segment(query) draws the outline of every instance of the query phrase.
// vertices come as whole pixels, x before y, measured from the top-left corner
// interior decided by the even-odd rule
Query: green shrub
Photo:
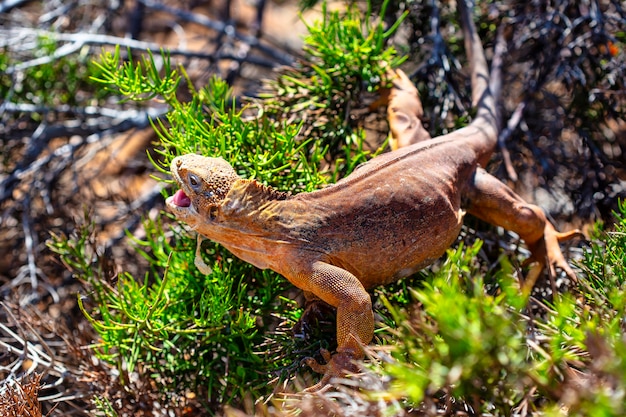
[[[412,291],[417,304],[411,314],[386,303],[398,326],[394,351],[395,360],[384,367],[384,373],[392,377],[388,393],[374,393],[375,396],[405,398],[415,405],[430,398],[446,397],[450,408],[464,406],[474,412],[505,416],[523,410],[559,416],[565,408],[568,416],[622,416],[626,410],[626,291],[624,268],[626,257],[626,203],[620,203],[614,230],[597,234],[581,262],[577,293],[556,294],[552,303],[522,297],[519,287],[511,278],[510,269],[505,265],[495,277],[482,279],[483,273],[475,263],[480,243],[466,249],[450,250],[443,266],[422,288]],[[495,290],[485,291],[484,279],[495,279]]]
[[[407,397],[418,405],[425,397],[434,395],[441,390],[453,398],[463,398],[475,405],[484,403],[508,412],[519,400],[523,394],[523,381],[518,378],[526,366],[525,323],[519,319],[519,310],[525,301],[519,295],[519,288],[504,268],[497,278],[497,289],[493,295],[485,292],[481,267],[475,260],[482,243],[478,240],[472,247],[448,250],[448,258],[434,276],[430,277],[422,288],[413,291],[414,298],[418,303],[410,317],[390,304],[386,304],[399,326],[400,335],[397,339],[402,341],[395,350],[397,360],[384,369],[393,379],[390,390],[395,395]]]
[[[31,104],[52,109],[57,108],[62,105],[77,105],[88,95],[83,92],[93,90],[93,85],[89,83],[89,67],[86,56],[78,55],[70,55],[52,59],[47,62],[25,68],[18,78],[9,72],[10,68],[24,64],[15,58],[13,51],[0,49],[0,98],[19,104]],[[30,51],[18,51],[23,54],[32,53],[31,59],[40,59],[53,56],[59,48],[59,42],[48,36],[42,35],[37,38],[36,46]],[[31,115],[36,118],[41,118],[40,114],[32,112]]]

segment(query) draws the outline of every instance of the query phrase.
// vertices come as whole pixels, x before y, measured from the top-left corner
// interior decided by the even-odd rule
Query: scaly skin
[[[223,245],[238,257],[260,268],[269,268],[283,275],[312,299],[318,298],[337,309],[337,351],[324,366],[308,360],[313,369],[325,374],[317,389],[334,377],[356,369],[353,362],[364,357],[363,348],[373,337],[374,321],[370,297],[366,290],[408,276],[439,258],[456,239],[466,212],[518,233],[528,246],[536,263],[530,274],[532,283],[547,264],[552,274],[558,266],[573,280],[575,275],[560,252],[559,241],[570,238],[579,232],[558,233],[538,207],[525,202],[510,189],[481,168],[489,159],[495,147],[498,133],[498,117],[494,94],[499,89],[488,87],[489,74],[481,45],[462,0],[459,4],[472,74],[473,97],[478,110],[476,119],[468,126],[441,137],[429,139],[421,133],[421,105],[415,89],[405,76],[399,74],[389,100],[391,130],[403,147],[373,159],[336,184],[323,190],[291,196],[264,186],[255,181],[240,178],[225,160],[191,154],[174,158],[171,167],[172,175],[182,189],[167,200],[167,206],[178,218],[200,234]]]

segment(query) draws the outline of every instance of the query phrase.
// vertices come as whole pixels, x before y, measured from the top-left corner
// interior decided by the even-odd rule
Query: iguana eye
[[[199,191],[199,190],[201,183],[200,179],[197,175],[190,173],[188,176],[188,180],[189,184],[194,191]]]

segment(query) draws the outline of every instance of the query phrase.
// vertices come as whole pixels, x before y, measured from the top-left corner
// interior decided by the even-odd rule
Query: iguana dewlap
[[[535,278],[546,264],[554,274],[554,266],[561,267],[572,280],[576,277],[561,253],[559,241],[574,236],[577,232],[559,234],[549,222],[539,207],[526,203],[509,188],[483,169],[497,143],[498,122],[495,98],[485,82],[489,77],[482,49],[462,1],[458,2],[468,43],[468,55],[473,66],[473,93],[478,110],[475,120],[468,126],[441,137],[423,141],[421,124],[411,122],[420,116],[421,104],[398,106],[398,102],[417,95],[406,83],[407,77],[399,77],[402,88],[397,86],[389,104],[392,113],[407,113],[391,119],[403,122],[395,127],[396,135],[408,135],[400,144],[415,143],[373,159],[333,186],[317,191],[290,196],[262,185],[256,181],[240,178],[224,159],[189,154],[175,158],[171,165],[172,175],[182,189],[166,200],[169,210],[198,233],[225,246],[236,256],[260,268],[269,268],[281,274],[299,288],[337,308],[337,352],[326,366],[312,364],[316,370],[325,371],[324,382],[348,368],[353,360],[363,358],[363,346],[372,340],[374,328],[374,318],[368,289],[412,274],[441,256],[457,238],[466,212],[515,232],[527,243],[536,265],[529,274]]]

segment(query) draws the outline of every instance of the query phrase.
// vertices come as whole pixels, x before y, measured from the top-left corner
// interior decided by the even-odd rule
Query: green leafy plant
[[[391,388],[391,392],[404,396],[419,404],[425,397],[435,395],[439,390],[453,398],[465,398],[478,411],[483,401],[502,410],[511,410],[523,393],[520,389],[518,375],[525,367],[525,328],[519,317],[518,309],[525,301],[519,297],[519,288],[507,273],[501,272],[498,277],[497,291],[492,295],[485,292],[480,265],[475,260],[483,242],[477,241],[473,246],[448,251],[448,258],[437,273],[427,281],[423,288],[412,291],[418,305],[410,320],[393,305],[386,303],[400,329],[402,343],[398,345],[396,352],[398,361],[385,368],[394,379]]]
[[[153,163],[161,172],[169,174],[169,164],[176,154],[199,153],[206,155],[218,155],[229,161],[241,174],[288,191],[312,190],[327,184],[327,178],[319,172],[318,165],[323,156],[321,148],[314,155],[304,155],[303,148],[309,141],[298,141],[299,125],[279,125],[266,118],[251,117],[246,113],[253,113],[252,107],[238,108],[229,86],[221,79],[213,77],[207,86],[197,91],[189,81],[186,85],[193,98],[187,102],[180,102],[174,93],[186,75],[183,68],[174,69],[169,63],[169,58],[165,53],[162,60],[166,64],[160,70],[152,55],[135,63],[123,62],[118,49],[113,53],[105,51],[96,65],[100,73],[92,79],[103,84],[111,91],[129,100],[146,101],[157,97],[166,101],[170,108],[165,120],[159,119],[153,121],[153,125],[161,140],[162,146],[155,151],[162,159]]]
[[[323,2],[321,20],[307,26],[309,34],[305,39],[304,51],[307,57],[293,68],[286,68],[277,79],[269,84],[269,92],[262,94],[264,111],[275,118],[295,121],[302,124],[304,136],[315,139],[309,152],[314,152],[315,147],[328,147],[324,151],[329,160],[338,165],[335,177],[347,174],[369,155],[363,152],[363,133],[359,121],[350,117],[352,109],[362,106],[363,93],[376,91],[385,84],[385,74],[388,69],[398,67],[406,57],[398,57],[394,48],[387,45],[386,41],[396,30],[407,15],[402,15],[391,27],[386,28],[382,19],[373,15],[370,7],[365,14],[354,5],[343,11],[329,11]],[[389,2],[384,1],[378,16],[384,16]]]
[[[32,104],[38,106],[54,108],[63,105],[77,105],[85,94],[80,95],[80,91],[90,91],[93,87],[89,82],[89,65],[86,65],[86,56],[71,55],[55,58],[54,54],[60,47],[59,42],[50,37],[42,35],[37,37],[35,46],[32,51],[34,60],[43,58],[44,62],[37,65],[27,66],[19,77],[15,77],[16,68],[25,63],[16,60],[12,51],[0,50],[0,97],[18,104]],[[34,118],[41,116],[33,113]]]
[[[123,383],[134,372],[150,375],[166,389],[187,390],[193,388],[212,402],[221,403],[235,397],[241,398],[248,390],[259,389],[259,378],[272,379],[270,371],[285,364],[277,364],[253,352],[253,347],[262,343],[265,339],[256,329],[255,315],[271,315],[274,310],[284,308],[277,300],[285,285],[274,274],[258,273],[250,285],[246,281],[253,272],[250,266],[216,262],[213,274],[206,276],[194,267],[194,246],[192,242],[179,236],[170,243],[161,224],[147,220],[143,223],[147,233],[146,240],[135,240],[138,253],[146,258],[154,271],[139,280],[125,273],[115,274],[107,257],[97,252],[92,222],[79,227],[73,236],[52,236],[49,246],[75,275],[87,283],[92,290],[85,298],[79,297],[79,305],[101,338],[92,347],[100,358],[117,365]],[[229,255],[216,246],[216,256],[226,259]],[[256,295],[252,298],[246,294],[250,287],[255,287]]]
[[[392,378],[388,392],[372,394],[377,397],[397,396],[418,403],[442,397],[449,413],[459,408],[477,413],[488,412],[492,415],[510,415],[520,411],[558,416],[565,406],[570,416],[586,416],[590,415],[619,416],[625,412],[626,372],[625,304],[626,288],[624,269],[626,258],[626,204],[620,203],[613,231],[599,233],[580,263],[579,294],[556,294],[552,303],[523,297],[506,264],[496,276],[483,279],[483,272],[475,261],[480,242],[466,249],[450,250],[443,266],[423,287],[412,291],[417,304],[410,314],[390,303],[385,303],[398,326],[394,351],[396,360],[384,367],[384,373]],[[496,286],[483,284],[488,278],[496,282]]]
[[[143,56],[136,62],[121,62],[120,49],[118,45],[113,53],[104,50],[100,56],[100,62],[94,62],[91,79],[104,87],[106,91],[121,95],[127,101],[141,102],[151,100],[157,97],[161,98],[171,105],[177,105],[175,94],[181,80],[179,73],[172,68],[169,56],[163,54],[162,65],[162,70],[157,67],[153,53],[149,50],[147,56]],[[132,52],[128,48],[127,55],[132,57]]]

